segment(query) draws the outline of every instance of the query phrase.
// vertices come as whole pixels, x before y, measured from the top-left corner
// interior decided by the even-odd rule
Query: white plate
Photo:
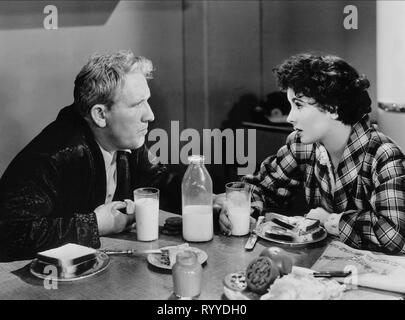
[[[56,280],[65,282],[78,280],[90,277],[101,272],[106,269],[109,265],[110,259],[108,255],[102,252],[97,251],[96,256],[96,262],[92,268],[76,275],[68,278],[62,277],[59,274]],[[49,273],[43,273],[44,269],[44,265],[38,259],[34,259],[31,263],[30,268],[30,272],[35,276],[42,279],[47,279],[52,275]]]
[[[280,226],[275,223],[271,221],[266,221],[268,222],[262,223],[256,230],[256,234],[261,238],[273,242],[290,246],[301,246],[310,244],[322,241],[327,237],[327,232],[324,228],[320,226],[308,233],[304,235],[300,235],[297,231],[292,230],[290,231],[293,236],[294,240],[290,241],[271,238],[266,235],[266,232],[273,231],[277,231],[277,229],[280,229]],[[321,232],[319,238],[313,240],[312,235],[316,232]],[[300,216],[296,216],[294,217],[288,217],[288,219],[292,219],[301,220],[306,218]],[[273,216],[279,218],[284,216],[273,214]]]
[[[207,261],[208,256],[206,252],[198,248],[188,246],[188,244],[184,244],[186,245],[173,246],[169,246],[160,248],[161,249],[168,249],[170,254],[170,265],[167,265],[161,262],[161,254],[155,254],[157,253],[149,254],[147,257],[147,261],[152,265],[159,268],[171,270],[175,262],[175,260],[177,253],[181,251],[188,250],[193,251],[197,256],[198,261],[202,264]]]

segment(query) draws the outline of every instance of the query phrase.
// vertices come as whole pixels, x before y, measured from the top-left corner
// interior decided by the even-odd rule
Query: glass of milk
[[[159,189],[149,187],[145,188],[139,188],[134,191],[134,202],[135,212],[136,226],[137,240],[142,241],[150,241],[158,239],[159,231]]]
[[[251,198],[250,184],[242,182],[230,182],[225,185],[226,189],[226,200],[228,211],[228,216],[230,221],[232,225],[232,229],[231,233],[235,236],[242,236],[248,234],[250,230],[250,220]]]

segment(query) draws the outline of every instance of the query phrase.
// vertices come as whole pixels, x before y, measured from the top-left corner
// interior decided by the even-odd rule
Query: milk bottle
[[[193,155],[188,158],[189,162],[189,166],[183,178],[182,185],[182,233],[184,240],[194,242],[210,241],[213,237],[213,214],[212,191],[212,181],[210,176],[204,165],[204,156],[197,155]]]

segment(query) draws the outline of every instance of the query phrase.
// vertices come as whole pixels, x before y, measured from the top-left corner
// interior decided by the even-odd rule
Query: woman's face
[[[303,143],[309,144],[325,140],[329,133],[332,125],[332,121],[335,121],[329,112],[319,110],[319,105],[313,98],[309,98],[305,96],[296,96],[294,90],[288,87],[287,96],[291,106],[291,110],[286,120],[293,125],[295,130],[299,132],[301,139]]]

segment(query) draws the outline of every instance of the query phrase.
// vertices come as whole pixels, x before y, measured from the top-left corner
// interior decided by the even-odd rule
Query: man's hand
[[[326,221],[330,215],[330,213],[321,207],[317,207],[319,208],[311,209],[306,216],[307,218],[319,220],[321,225],[324,225]]]
[[[134,214],[124,214],[117,210],[127,208],[127,202],[115,201],[107,204],[101,205],[94,210],[97,220],[99,231],[100,236],[119,233],[123,231],[135,221]]]

